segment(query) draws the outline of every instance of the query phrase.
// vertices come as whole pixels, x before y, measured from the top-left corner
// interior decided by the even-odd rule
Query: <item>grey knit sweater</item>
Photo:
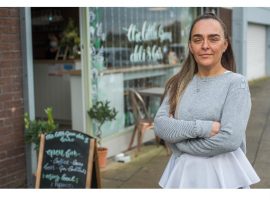
[[[228,72],[223,74],[212,77],[208,77],[202,78],[195,75],[185,90],[176,109],[174,118],[169,118],[169,111],[168,96],[165,97],[154,119],[154,129],[156,134],[167,142],[175,155],[179,156],[184,152],[190,154],[200,156],[214,156],[219,154],[233,151],[240,147],[246,154],[246,137],[245,132],[249,117],[251,108],[251,102],[248,84],[244,76],[232,72]],[[210,135],[213,121],[221,122],[221,127],[219,133],[212,137]]]

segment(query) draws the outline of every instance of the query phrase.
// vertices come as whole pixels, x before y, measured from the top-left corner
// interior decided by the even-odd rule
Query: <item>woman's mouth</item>
[[[200,54],[199,56],[203,58],[206,58],[213,55],[211,54]]]

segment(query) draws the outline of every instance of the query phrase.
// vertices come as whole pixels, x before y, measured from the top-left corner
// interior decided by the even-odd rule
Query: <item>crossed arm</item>
[[[168,97],[166,96],[158,111],[154,120],[154,128],[155,134],[156,134],[161,138],[170,143],[176,143],[187,140],[187,139],[200,137],[202,138],[206,138],[211,136],[212,128],[213,121],[193,120],[195,121],[178,120],[171,117],[169,113],[169,108]]]
[[[245,88],[236,88],[230,91],[226,99],[224,106],[220,123],[218,122],[197,120],[193,121],[186,121],[170,118],[169,113],[169,107],[168,100],[165,99],[158,112],[155,119],[155,133],[167,142],[175,144],[178,150],[190,154],[200,156],[212,156],[227,152],[235,151],[241,145],[244,136],[251,108],[251,103],[249,91]],[[217,126],[220,125],[220,128]]]

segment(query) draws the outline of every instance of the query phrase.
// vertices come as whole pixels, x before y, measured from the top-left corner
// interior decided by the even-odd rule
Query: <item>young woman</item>
[[[248,84],[244,76],[234,73],[235,69],[235,62],[231,45],[225,25],[218,17],[211,13],[207,13],[197,18],[193,23],[190,30],[189,39],[189,54],[182,67],[179,73],[178,73],[168,80],[165,91],[165,97],[156,115],[154,122],[155,133],[169,144],[173,153],[162,176],[159,185],[164,188],[249,188],[249,186],[260,181],[259,178],[251,165],[245,155],[246,149],[245,132],[250,113],[251,105],[251,99]]]

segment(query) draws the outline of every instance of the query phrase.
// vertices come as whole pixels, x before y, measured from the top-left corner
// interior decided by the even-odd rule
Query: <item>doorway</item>
[[[35,115],[37,119],[46,119],[46,114],[43,110],[48,107],[52,107],[55,121],[59,124],[59,128],[72,129],[71,102],[70,73],[75,70],[80,70],[80,64],[81,62],[79,45],[80,43],[80,35],[79,28],[80,24],[79,15],[79,8],[74,8],[70,7],[64,8],[58,7],[52,8],[54,7],[37,7],[31,9],[33,55],[33,70],[35,98]]]

